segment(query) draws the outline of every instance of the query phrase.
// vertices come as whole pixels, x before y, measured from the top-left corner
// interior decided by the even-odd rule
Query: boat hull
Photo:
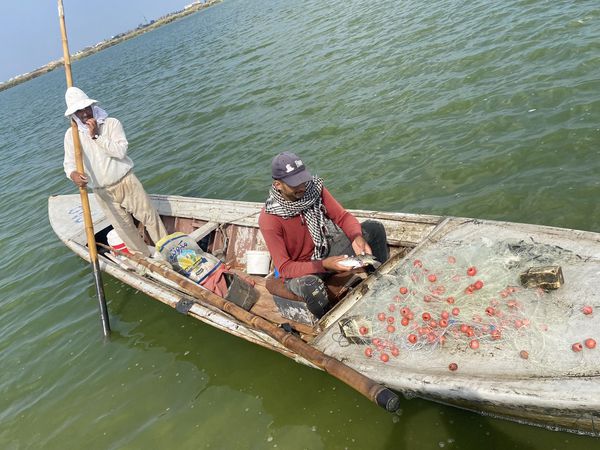
[[[431,216],[369,211],[353,211],[360,220],[376,218],[384,223],[393,257],[348,296],[320,321],[314,335],[305,339],[318,350],[343,362],[364,375],[410,398],[419,397],[483,414],[553,429],[600,437],[600,357],[593,350],[581,355],[536,353],[535,344],[538,337],[548,339],[545,333],[537,329],[534,338],[520,331],[506,331],[513,341],[491,342],[488,350],[472,354],[463,348],[460,338],[452,345],[423,345],[416,351],[402,340],[406,337],[397,331],[385,337],[388,346],[397,346],[399,355],[384,363],[379,358],[365,357],[365,347],[372,347],[378,357],[378,348],[373,345],[375,333],[361,343],[355,344],[340,341],[339,321],[359,315],[375,323],[376,315],[392,304],[389,295],[380,291],[380,285],[406,281],[414,275],[415,259],[438,261],[440,248],[463,249],[466,241],[474,242],[473,231],[477,229],[484,242],[490,234],[499,239],[505,229],[510,236],[534,236],[542,244],[559,242],[558,248],[571,249],[566,262],[573,254],[586,256],[582,276],[600,272],[600,237],[594,233],[526,225]],[[169,196],[151,196],[159,212],[173,228],[178,223],[194,223],[196,228],[211,222],[224,223],[237,227],[229,237],[238,241],[228,255],[238,261],[245,250],[266,248],[258,230],[257,219],[262,204]],[[317,367],[265,334],[208,305],[196,301],[185,313],[205,323],[279,353],[311,367]],[[53,228],[61,240],[80,257],[88,259],[78,196],[56,196],[49,199],[49,216]],[[190,297],[158,277],[125,269],[101,255],[100,268],[117,279],[176,309]],[[575,327],[591,332],[600,329],[597,317],[582,318],[577,315],[580,301],[567,298],[561,304],[556,296],[548,296],[547,309],[537,310],[538,318],[556,311],[568,311]],[[106,229],[109,225],[90,195],[95,231]],[[515,356],[524,339],[530,347],[531,358],[524,362]],[[566,283],[572,283],[579,275],[564,261]],[[595,297],[580,300],[591,303],[600,310],[600,301]],[[451,371],[448,364],[457,361],[459,370]],[[566,324],[563,332],[574,333]],[[470,257],[465,257],[464,264],[471,263]],[[522,301],[528,300],[524,293]],[[416,311],[416,304],[410,306]]]

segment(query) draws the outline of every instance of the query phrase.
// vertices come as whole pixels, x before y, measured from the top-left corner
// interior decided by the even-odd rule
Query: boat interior
[[[266,251],[266,245],[259,230],[256,226],[239,225],[231,223],[219,223],[183,217],[177,217],[162,215],[162,219],[169,234],[176,232],[185,233],[196,241],[202,250],[216,256],[228,266],[231,272],[254,284],[257,299],[249,311],[276,324],[287,324],[308,342],[321,331],[320,323],[336,309],[350,293],[360,288],[369,275],[364,268],[355,269],[346,273],[330,276],[326,281],[329,296],[332,308],[320,321],[310,313],[302,300],[286,289],[281,280],[277,278],[272,262],[267,275],[247,274],[247,251],[252,250]],[[390,242],[388,238],[388,247],[390,251],[390,260],[404,257],[414,247],[411,243]],[[96,233],[96,242],[107,246],[107,234],[113,228],[110,226]],[[99,247],[99,253],[117,263],[122,263],[106,249]],[[141,224],[137,223],[139,231],[144,233],[147,244],[152,245],[153,243]]]

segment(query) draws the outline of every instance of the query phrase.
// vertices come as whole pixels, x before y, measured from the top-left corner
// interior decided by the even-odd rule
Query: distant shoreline
[[[71,55],[71,62],[80,59],[120,43],[126,40],[147,32],[213,5],[223,0],[206,0],[206,3],[193,3],[183,10],[171,13],[147,24],[142,25],[135,29],[118,35]],[[31,72],[14,77],[7,81],[0,83],[0,91],[5,90],[54,70],[59,67],[64,66],[63,62],[63,58],[53,61]]]

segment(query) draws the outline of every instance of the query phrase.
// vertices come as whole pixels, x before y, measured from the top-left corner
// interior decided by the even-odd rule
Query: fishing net
[[[498,225],[481,226],[476,222],[462,225],[449,233],[423,245],[381,277],[339,323],[352,322],[356,327],[356,337],[347,337],[343,327],[333,327],[327,332],[330,342],[327,351],[347,360],[362,360],[364,364],[377,364],[416,368],[425,371],[452,370],[467,371],[475,375],[492,373],[497,377],[536,373],[540,375],[562,374],[567,375],[598,374],[600,370],[600,350],[586,346],[599,339],[600,327],[597,313],[587,314],[586,306],[600,304],[599,296],[594,287],[600,271],[599,262],[591,256],[593,249],[587,248],[575,239],[558,240],[556,236],[535,236]],[[554,290],[522,286],[520,275],[533,267],[559,267],[564,275],[564,284]]]

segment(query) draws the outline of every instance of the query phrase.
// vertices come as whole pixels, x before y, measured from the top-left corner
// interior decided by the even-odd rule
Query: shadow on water
[[[575,449],[586,450],[598,446],[598,438],[548,430],[543,428],[477,414],[473,412],[416,398],[403,403],[403,413],[391,431],[386,448],[416,449],[437,448],[476,450],[482,449],[497,450],[513,449],[524,450],[547,449]]]
[[[413,399],[408,404],[400,422],[394,428],[390,437],[389,448],[432,448],[430,440],[434,443],[436,448],[465,449],[487,449],[494,450],[518,448],[524,450],[532,450],[536,447],[523,442],[521,433],[511,433],[498,429],[497,424],[499,420],[489,418],[467,411],[444,405],[437,404],[421,399]],[[397,447],[397,442],[405,442],[405,447]]]

